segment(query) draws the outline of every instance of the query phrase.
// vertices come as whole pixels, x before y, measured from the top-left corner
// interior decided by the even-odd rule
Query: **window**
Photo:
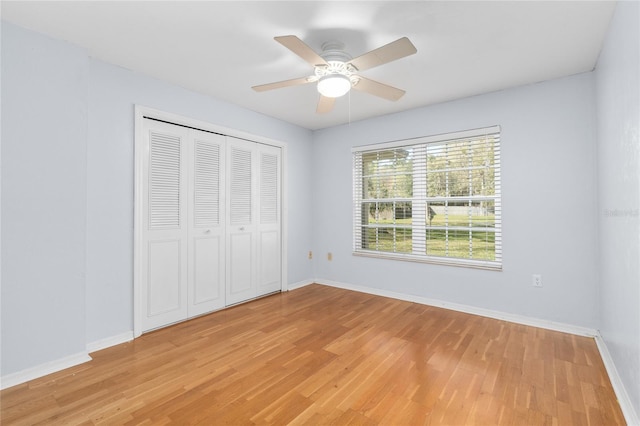
[[[354,254],[497,269],[501,269],[500,127],[493,127],[353,148]]]

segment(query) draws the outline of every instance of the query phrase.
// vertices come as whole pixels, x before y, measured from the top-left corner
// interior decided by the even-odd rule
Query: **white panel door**
[[[207,313],[225,306],[225,248],[224,215],[225,140],[225,136],[190,129],[189,138],[189,204],[188,208],[189,214],[188,257],[189,261],[188,298],[188,316],[190,317]]]
[[[259,194],[258,198],[259,206],[258,232],[257,281],[258,295],[262,295],[277,291],[281,289],[281,203],[281,148],[256,143],[258,158],[257,164],[259,169],[258,190]]]
[[[257,246],[256,241],[257,206],[255,201],[257,184],[257,174],[255,168],[256,149],[254,143],[239,139],[227,137],[227,165],[228,169],[227,182],[227,260],[226,289],[227,305],[251,299],[257,296],[256,265]]]
[[[142,286],[141,290],[142,302],[142,330],[149,330],[184,319],[187,315],[187,244],[186,204],[183,199],[187,188],[187,181],[185,173],[187,129],[151,120],[144,119],[144,147],[143,174],[145,181],[143,188],[143,210],[141,268]]]

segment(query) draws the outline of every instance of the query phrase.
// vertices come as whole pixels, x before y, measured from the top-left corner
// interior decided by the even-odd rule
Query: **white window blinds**
[[[353,148],[353,170],[354,254],[500,269],[501,263],[500,131],[499,126],[362,147]]]

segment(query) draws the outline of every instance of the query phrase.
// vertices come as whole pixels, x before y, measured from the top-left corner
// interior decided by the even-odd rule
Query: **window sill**
[[[502,271],[502,264],[498,262],[488,261],[477,261],[460,259],[419,256],[407,254],[398,254],[367,251],[355,251],[351,253],[355,256],[394,260],[441,265],[496,271]]]

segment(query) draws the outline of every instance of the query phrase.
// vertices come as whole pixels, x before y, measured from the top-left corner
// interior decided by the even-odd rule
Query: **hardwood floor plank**
[[[191,424],[338,424],[512,425],[625,424],[594,340],[418,304],[313,284],[291,292],[277,294],[143,335],[137,340],[93,353],[93,361],[1,391],[0,421],[3,425],[60,424],[182,425]]]

